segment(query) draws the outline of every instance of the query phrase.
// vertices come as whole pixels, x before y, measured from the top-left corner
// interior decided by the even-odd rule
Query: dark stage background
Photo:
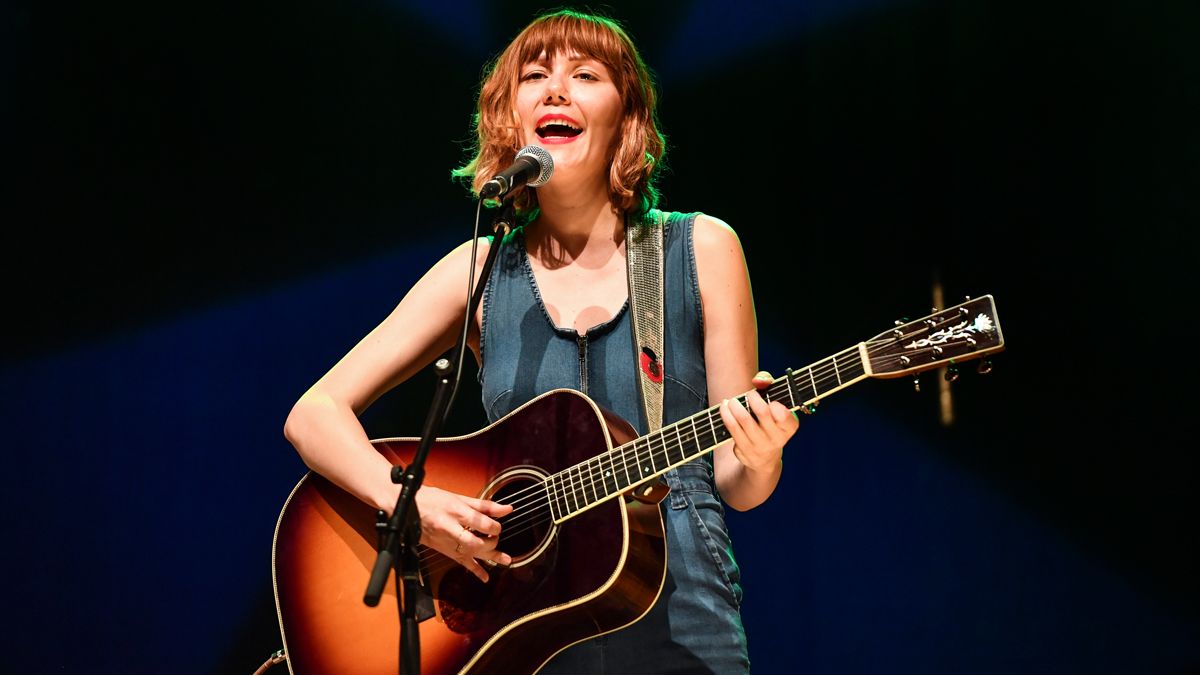
[[[886,329],[896,317],[925,314],[936,277],[951,299],[994,293],[1009,345],[987,377],[968,371],[954,386],[957,424],[939,425],[933,377],[918,395],[907,381],[871,381],[828,400],[787,448],[785,482],[765,507],[729,518],[744,575],[746,619],[756,673],[1200,673],[1194,387],[1195,275],[1200,168],[1200,14],[1195,3],[1103,3],[882,0],[727,3],[699,0],[614,6],[663,83],[662,117],[670,142],[665,207],[713,213],[738,229],[754,279],[765,369],[805,365]],[[305,469],[280,432],[291,402],[388,311],[429,263],[469,235],[474,206],[447,174],[464,156],[481,66],[542,6],[530,3],[339,1],[189,3],[21,1],[0,8],[5,315],[0,368],[6,597],[0,668],[5,673],[249,673],[280,645],[270,583],[271,536],[282,502]],[[427,372],[383,399],[365,419],[373,436],[416,434],[433,381]],[[468,432],[483,422],[470,372],[449,432]]]

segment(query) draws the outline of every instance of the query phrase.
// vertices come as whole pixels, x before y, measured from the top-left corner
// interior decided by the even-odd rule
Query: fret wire
[[[570,484],[570,475],[569,470],[560,474],[560,484],[562,492],[562,499],[564,506],[564,516],[571,514],[576,508],[573,504],[573,489]]]
[[[561,498],[561,494],[555,485],[561,478],[556,474],[550,477],[548,490],[553,497],[552,504],[558,507],[557,508],[558,514],[553,514],[556,520],[561,518],[565,511],[564,505],[558,503]]]
[[[606,497],[617,492],[617,480],[613,452],[606,453],[608,461],[608,467],[605,473],[605,483]]]
[[[608,496],[608,490],[605,486],[604,481],[604,454],[595,455],[596,468],[592,478],[592,489],[595,490],[596,498],[597,502]]]
[[[617,470],[613,467],[612,460],[612,452],[608,452],[604,454],[608,460],[608,467],[605,471],[605,480],[604,484],[605,496],[614,494],[617,490]]]
[[[716,430],[716,426],[713,422],[712,418],[716,411],[710,410],[706,416],[709,423],[711,433],[712,433],[714,441],[714,446],[721,442],[717,435]]]
[[[679,454],[679,458],[677,463],[681,463],[687,459],[687,454],[684,449],[684,443],[679,424],[677,423],[672,425],[675,429]]]
[[[667,434],[669,430],[669,427],[660,429],[659,436],[659,440],[663,456],[663,461],[658,471],[664,471],[673,463],[671,454],[671,450]]]
[[[665,466],[671,466],[677,462],[672,451],[672,446],[675,442],[668,442],[667,435],[672,429],[673,425],[667,427],[662,430],[664,455],[665,457]],[[676,433],[676,440],[678,439],[678,435]]]
[[[550,481],[542,481],[542,488],[544,492],[544,498],[550,509],[552,520],[556,520],[558,516],[555,513],[555,503],[552,497],[552,476]]]
[[[560,518],[564,517],[570,510],[566,498],[566,493],[563,484],[563,476],[561,471],[552,477],[556,498],[560,504],[559,513]]]
[[[576,475],[578,471],[578,467],[571,467],[568,471],[568,476],[571,482],[571,493],[573,504],[572,512],[576,512],[580,510],[580,488],[576,486]]]
[[[594,470],[592,467],[593,458],[588,460],[582,465],[581,472],[587,472],[580,477],[583,479],[584,495],[585,500],[588,505],[592,504],[598,501],[598,495],[595,488],[595,483]]]
[[[563,501],[565,506],[564,515],[573,513],[576,509],[573,498],[573,489],[571,485],[570,474],[570,468],[560,472],[560,482],[562,486]]]
[[[647,444],[649,450],[652,472],[658,474],[663,466],[663,460],[656,460],[662,449],[662,436],[661,432],[648,438]],[[656,447],[656,441],[657,443],[659,447]]]
[[[795,396],[792,386],[792,374],[791,369],[788,369],[785,378],[791,405],[789,407],[799,407],[799,402],[797,402]]]
[[[592,484],[596,497],[596,502],[607,496],[607,492],[604,488],[603,462],[604,454],[594,457],[595,466],[593,471]]]
[[[578,479],[578,493],[581,504],[581,510],[586,507],[591,503],[588,497],[587,490],[587,481],[585,473],[587,462],[575,465],[575,474]]]
[[[681,458],[693,457],[699,454],[700,449],[694,435],[689,436],[689,440],[685,443],[681,429],[682,425],[677,425],[677,432],[680,437]],[[694,447],[694,451],[690,449]]]
[[[653,474],[657,472],[657,467],[654,462],[653,436],[648,436],[646,441],[647,443],[648,457],[650,464],[650,474]]]
[[[635,484],[635,482],[629,472],[628,458],[629,452],[628,448],[621,451],[622,464],[625,472],[626,482],[626,487],[630,487]]]
[[[603,486],[603,471],[602,467],[603,459],[603,455],[598,455],[588,462],[589,466],[594,462],[595,466],[589,469],[591,477],[591,481],[592,489],[595,495],[595,502],[607,495],[601,492]]]

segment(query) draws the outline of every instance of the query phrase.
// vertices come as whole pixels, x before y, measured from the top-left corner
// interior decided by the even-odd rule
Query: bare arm
[[[782,472],[782,448],[799,426],[796,417],[779,402],[768,404],[755,392],[748,397],[754,416],[732,399],[771,378],[758,370],[757,326],[749,277],[740,242],[731,228],[720,220],[700,215],[695,222],[694,245],[704,321],[704,345],[709,404],[721,404],[722,419],[733,438],[717,447],[713,454],[716,485],[728,505],[739,510],[748,510],[764,502],[774,491]]]
[[[413,286],[395,309],[325,374],[296,402],[285,423],[284,433],[310,468],[373,507],[390,512],[394,507],[400,490],[390,479],[391,465],[374,450],[357,416],[388,390],[415,374],[456,342],[467,301],[465,284],[470,262],[470,241],[445,256]],[[507,514],[511,509],[491,502],[456,495],[425,486],[417,494],[422,530],[421,542],[445,553],[485,579],[486,573],[474,558],[508,564],[507,556],[494,550],[495,540],[472,535],[470,529],[486,535],[498,535],[501,526],[492,517]],[[475,269],[478,275],[489,244],[481,240]]]

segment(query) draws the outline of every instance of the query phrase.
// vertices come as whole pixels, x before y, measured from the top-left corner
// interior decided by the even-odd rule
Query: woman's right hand
[[[512,562],[511,556],[495,549],[502,525],[493,518],[507,516],[514,507],[487,500],[466,497],[431,486],[423,486],[417,491],[416,501],[421,523],[421,543],[458,562],[484,582],[488,581],[488,574],[479,561],[508,565]]]

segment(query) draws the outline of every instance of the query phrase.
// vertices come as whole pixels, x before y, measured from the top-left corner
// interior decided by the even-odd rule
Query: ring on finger
[[[456,553],[462,553],[464,545],[472,540],[474,536],[470,531],[469,527],[464,526],[464,531],[467,541],[459,541],[456,547]]]

